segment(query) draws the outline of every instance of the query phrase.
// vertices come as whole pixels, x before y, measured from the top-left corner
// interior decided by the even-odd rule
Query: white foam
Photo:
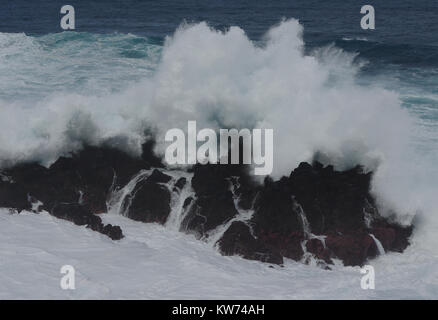
[[[385,254],[385,251],[382,244],[381,243],[373,234],[370,234],[371,237],[374,241],[377,247],[379,254],[381,255]]]
[[[345,267],[336,264],[328,271],[286,259],[284,267],[269,268],[269,264],[247,260],[236,256],[230,257],[222,256],[207,243],[197,240],[193,236],[173,231],[157,224],[144,224],[119,215],[100,214],[104,222],[121,226],[125,238],[119,241],[113,241],[106,236],[91,230],[51,216],[45,212],[38,214],[26,213],[10,215],[4,208],[0,211],[0,299],[420,299],[435,299],[438,293],[437,257],[415,245],[402,254],[392,253],[382,256],[371,262],[375,269],[375,290],[364,290],[360,288],[361,275],[359,267]],[[61,290],[60,285],[61,276],[60,268],[67,263],[75,268],[76,290]]]
[[[125,138],[124,147],[139,155],[145,127],[153,128],[158,135],[157,153],[163,153],[165,131],[175,127],[185,129],[188,120],[196,120],[199,127],[258,127],[274,129],[274,176],[286,175],[301,162],[310,160],[316,151],[323,152],[337,168],[347,168],[358,163],[376,171],[373,183],[373,191],[377,196],[383,213],[394,210],[409,220],[417,212],[422,212],[428,225],[437,218],[438,171],[432,160],[416,152],[412,135],[418,128],[412,118],[400,105],[399,96],[395,93],[375,86],[363,87],[355,83],[356,72],[360,66],[353,63],[353,56],[332,46],[318,50],[309,56],[303,54],[302,26],[294,19],[283,21],[267,32],[262,45],[253,43],[239,27],[232,27],[226,32],[214,30],[205,23],[181,26],[173,36],[167,38],[159,59],[151,59],[154,73],[145,72],[145,78],[121,92],[92,96],[75,93],[53,93],[30,104],[28,100],[0,101],[0,161],[3,165],[13,162],[32,159],[48,164],[61,154],[82,148],[83,142],[96,145],[109,138],[121,136]],[[118,81],[113,69],[108,68],[108,77]],[[19,35],[19,41],[28,41],[30,37]],[[6,40],[0,40],[2,45],[13,49]],[[38,45],[26,44],[39,52]],[[100,92],[102,83],[96,83],[96,90]],[[7,76],[16,81],[10,69]],[[97,59],[106,59],[97,52]],[[94,51],[85,50],[92,56]]]

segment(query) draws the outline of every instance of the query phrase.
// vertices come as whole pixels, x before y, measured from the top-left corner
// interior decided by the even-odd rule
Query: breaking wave
[[[34,160],[48,165],[59,156],[81,148],[85,144],[97,145],[109,141],[134,154],[139,154],[141,145],[148,137],[145,132],[153,133],[157,142],[156,152],[163,155],[165,131],[175,127],[185,129],[189,120],[196,120],[199,128],[274,128],[274,176],[286,175],[302,161],[309,161],[317,154],[320,161],[333,164],[340,169],[346,169],[359,163],[374,171],[373,191],[388,214],[393,211],[399,213],[399,219],[410,221],[415,214],[422,213],[428,223],[436,223],[438,170],[433,164],[436,159],[418,152],[413,134],[423,129],[402,105],[398,92],[383,89],[379,84],[360,85],[356,82],[362,63],[355,56],[332,45],[305,54],[301,24],[290,18],[271,28],[259,42],[251,41],[240,27],[232,27],[225,31],[214,30],[205,23],[183,25],[163,41],[126,34],[101,35],[71,32],[34,37],[23,34],[0,34],[0,166],[6,166],[22,161]]]

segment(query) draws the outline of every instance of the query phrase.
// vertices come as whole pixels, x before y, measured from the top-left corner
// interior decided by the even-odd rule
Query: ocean
[[[268,127],[274,129],[274,177],[286,175],[302,161],[309,161],[317,151],[338,168],[345,169],[360,163],[374,172],[373,190],[384,213],[398,212],[397,219],[404,224],[415,220],[416,227],[411,246],[402,254],[390,253],[375,260],[377,282],[375,291],[360,290],[358,268],[339,266],[331,273],[291,261],[284,269],[269,269],[261,263],[221,257],[208,244],[199,244],[188,236],[158,226],[139,226],[123,217],[107,216],[109,220],[125,226],[131,238],[120,247],[62,224],[66,232],[57,231],[60,241],[76,252],[94,242],[97,256],[104,256],[111,246],[119,256],[106,261],[116,267],[107,275],[90,270],[89,290],[81,289],[67,297],[80,298],[88,297],[177,298],[186,297],[305,298],[438,298],[438,239],[435,231],[438,224],[438,57],[438,2],[425,0],[347,1],[325,1],[307,0],[285,1],[68,1],[75,8],[76,26],[75,31],[63,31],[60,26],[62,1],[16,1],[0,2],[0,168],[31,160],[48,166],[60,156],[79,149],[85,144],[96,145],[113,138],[124,151],[138,155],[146,128],[156,133],[158,155],[164,151],[164,133],[171,128],[185,128],[188,120],[196,120],[201,127]],[[42,291],[18,289],[9,281],[15,271],[12,245],[23,251],[21,268],[37,268],[31,281],[46,271],[35,266],[23,246],[30,238],[15,236],[26,232],[28,223],[47,228],[56,228],[48,216],[1,217],[0,225],[0,255],[13,261],[1,266],[0,282],[10,289],[0,293],[0,299],[17,296],[54,297],[49,281]],[[165,271],[176,274],[172,281],[163,274],[155,278],[147,274],[143,280],[152,287],[146,293],[134,284],[139,266],[127,273],[128,281],[116,281],[107,288],[100,283],[118,277],[117,268],[124,269],[120,259],[133,262],[139,253],[145,267],[156,270],[166,265]],[[363,4],[373,5],[376,13],[376,30],[362,30],[360,9]],[[87,270],[97,263],[85,251],[74,256]],[[41,235],[34,245],[44,252],[37,258],[44,260],[50,240]],[[48,260],[62,261],[61,247],[57,247]],[[68,239],[82,239],[84,247],[72,245]],[[200,273],[202,280],[196,284],[189,282]],[[173,253],[172,257],[159,252],[162,247]],[[324,290],[314,283],[315,279],[324,284]],[[156,259],[154,263],[145,262],[151,255]],[[171,266],[184,265],[187,269],[177,269]],[[16,230],[9,229],[9,224],[16,225]]]

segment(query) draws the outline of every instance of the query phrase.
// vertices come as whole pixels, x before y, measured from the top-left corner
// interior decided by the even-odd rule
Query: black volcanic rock
[[[54,206],[50,212],[54,216],[58,218],[70,221],[78,225],[86,225],[90,224],[97,225],[102,220],[97,216],[93,215],[86,207],[79,204],[71,203],[62,203]],[[92,217],[96,218],[98,219],[93,220]]]
[[[84,203],[90,205],[94,212],[100,213],[106,211],[106,203],[108,192],[111,187],[115,188],[126,185],[133,176],[143,169],[149,169],[149,165],[141,159],[134,158],[125,153],[116,149],[109,148],[87,147],[82,151],[67,158],[62,157],[51,166],[50,170],[55,177],[62,176],[67,174],[71,177],[68,181],[80,180],[75,183],[75,187],[84,193]],[[77,195],[79,190],[74,190]]]
[[[79,204],[73,203],[60,203],[53,207],[50,213],[54,216],[58,218],[70,221],[77,225],[85,225],[89,228],[93,230],[109,236],[111,239],[116,240],[123,238],[122,232],[119,226],[112,226],[111,224],[105,225],[103,224],[101,219],[99,216],[95,215],[85,206]]]
[[[379,253],[373,235],[386,251],[402,252],[409,244],[413,226],[401,226],[390,219],[380,215],[374,198],[370,193],[371,173],[364,172],[360,166],[346,171],[337,171],[331,166],[324,166],[316,161],[312,164],[302,163],[288,176],[275,181],[267,177],[263,184],[256,184],[249,172],[249,167],[240,165],[196,165],[192,168],[193,176],[191,181],[181,178],[175,182],[172,177],[160,170],[162,163],[152,152],[153,142],[143,144],[143,157],[136,158],[112,147],[86,147],[81,151],[59,159],[48,168],[35,163],[20,164],[0,171],[0,206],[17,211],[30,210],[37,212],[44,210],[59,218],[71,221],[78,225],[84,225],[113,239],[124,237],[119,226],[103,225],[101,218],[95,214],[107,211],[107,201],[111,195],[120,195],[119,191],[137,176],[140,181],[123,200],[121,210],[130,218],[144,222],[165,223],[171,211],[172,197],[181,196],[181,190],[188,185],[195,193],[184,199],[181,228],[183,232],[193,233],[199,238],[207,238],[210,231],[222,226],[242,212],[240,219],[248,215],[247,221],[234,221],[218,241],[219,250],[226,255],[238,254],[245,258],[280,264],[284,258],[300,260],[311,255],[329,264],[336,258],[342,260],[345,265],[361,265]],[[149,169],[153,170],[148,178],[140,179],[139,173]],[[250,218],[248,211],[254,210]]]
[[[167,187],[157,182],[157,180],[161,181],[166,180],[168,176],[154,169],[154,173],[145,181],[140,182],[134,189],[131,194],[127,197],[122,205],[124,206],[128,217],[134,220],[145,222],[156,222],[162,224],[166,222],[171,210],[170,206],[171,194]]]
[[[238,207],[244,210],[248,210],[253,209],[256,199],[260,191],[261,187],[259,183],[255,182],[254,177],[250,176],[247,170],[245,170],[238,173],[240,174],[236,176],[232,176],[229,180],[233,185],[234,195],[237,199],[237,203]]]
[[[28,194],[44,203],[44,209],[50,212],[53,206],[60,202],[72,203],[78,202],[82,195],[83,204],[87,204],[93,212],[100,213],[106,211],[106,204],[108,193],[111,187],[120,187],[129,182],[131,178],[141,170],[149,168],[147,163],[140,159],[136,159],[118,150],[110,148],[87,147],[78,153],[73,154],[69,157],[60,157],[49,169],[34,163],[21,164],[4,171],[6,175],[13,177],[14,184],[10,184],[2,182],[0,188],[13,189],[15,196],[10,198],[16,208],[23,210]],[[0,206],[8,206],[7,200],[3,201],[0,193]],[[6,199],[6,193],[11,191],[3,191]]]
[[[343,234],[339,233],[329,233],[325,240],[326,245],[336,258],[341,259],[346,266],[353,266],[357,265],[361,266],[365,263],[367,259],[377,256],[378,252],[377,246],[371,236],[367,232],[358,230]]]
[[[31,204],[28,200],[28,192],[21,185],[14,183],[0,181],[0,208],[9,208],[20,212],[24,210],[31,210]]]
[[[413,226],[402,226],[396,223],[385,220],[381,217],[372,222],[372,226],[370,231],[381,243],[384,249],[387,251],[403,252],[409,244],[409,239],[412,234],[413,230]]]
[[[247,259],[277,264],[283,264],[283,257],[278,252],[274,252],[270,250],[261,242],[254,237],[251,233],[249,226],[245,223],[241,221],[235,221],[229,227],[217,243],[220,251],[224,255],[239,255]]]
[[[192,197],[187,197],[184,201],[183,205],[183,209],[187,209],[194,201],[194,198]]]
[[[181,229],[185,231],[195,233],[198,237],[202,237],[207,232],[226,222],[238,214],[234,204],[233,195],[230,189],[230,179],[233,175],[238,173],[238,170],[232,166],[214,165],[208,164],[206,165],[196,165],[193,170],[194,174],[192,181],[192,186],[196,194],[195,202],[185,217],[182,224]]]
[[[202,237],[207,232],[223,224],[238,214],[230,191],[209,196],[206,195],[200,196],[195,200],[195,203],[184,219],[182,225],[182,229],[188,231],[195,233],[198,237]]]
[[[317,238],[312,238],[308,240],[307,240],[305,245],[306,247],[306,251],[311,253],[317,258],[324,261],[324,262],[329,264],[333,264],[333,262],[331,259],[332,255],[331,250],[326,247],[325,242],[324,240],[324,242]]]
[[[167,183],[173,178],[161,172],[160,170],[154,169],[152,173],[149,177],[148,180],[149,182],[158,183]]]
[[[228,192],[230,188],[230,184],[228,180],[232,175],[232,174],[229,170],[228,166],[205,164],[207,165],[195,165],[193,169],[194,174],[192,180],[192,186],[194,190],[198,196],[208,196],[215,195],[223,193]]]
[[[267,178],[263,187],[259,192],[254,205],[254,214],[251,220],[255,235],[266,245],[274,249],[282,255],[295,260],[301,259],[303,253],[301,243],[304,239],[304,234],[302,222],[290,189],[285,178],[275,182]]]
[[[408,239],[412,232],[412,227],[403,227],[380,217],[373,196],[369,193],[371,173],[363,173],[362,167],[358,167],[342,172],[334,170],[332,166],[323,167],[319,162],[312,165],[303,163],[291,173],[290,178],[283,178],[277,181],[267,178],[262,186],[253,188],[249,193],[256,194],[253,203],[254,214],[249,222],[252,226],[255,237],[259,243],[271,251],[291,259],[300,260],[303,256],[305,250],[326,263],[332,263],[332,258],[339,258],[347,265],[362,265],[368,259],[375,257],[378,253],[377,246],[371,235],[372,234],[381,242],[386,251],[403,251],[409,243]],[[326,238],[324,243],[316,237],[310,235],[322,235]],[[373,220],[372,225],[368,225],[367,219]],[[251,255],[246,251],[245,256]]]
[[[303,231],[303,227],[300,218],[299,213],[296,209],[296,204],[290,189],[284,179],[274,182],[270,179],[266,179],[263,187],[259,192],[258,196],[254,205],[254,214],[251,222],[255,225],[255,232],[260,233],[262,229],[268,232],[279,234],[281,236],[286,236],[294,232]]]
[[[149,165],[144,159],[138,159],[111,147],[97,147],[87,146],[82,150],[67,157],[61,157],[48,168],[35,163],[24,163],[2,170],[2,176],[11,177],[10,181],[0,180],[0,207],[6,207],[19,211],[32,209],[36,201],[42,202],[40,209],[45,210],[55,215],[79,224],[86,224],[97,231],[101,229],[100,224],[93,224],[79,207],[75,208],[75,212],[70,212],[63,216],[57,208],[62,203],[81,204],[93,213],[101,213],[107,211],[106,202],[112,188],[119,188],[129,182],[131,178],[143,169],[149,169]],[[118,227],[106,227],[107,233],[116,238],[122,234]]]
[[[361,166],[344,172],[334,171],[332,166],[323,167],[320,163],[316,163],[312,166],[306,163],[301,163],[298,168],[293,171],[289,178],[289,183],[292,193],[305,212],[308,220],[314,233],[319,234],[325,233],[331,230],[350,230],[365,227],[364,213],[363,209],[366,205],[367,201],[373,201],[369,193],[371,173],[363,173]]]
[[[119,240],[123,238],[124,237],[122,231],[122,229],[118,226],[114,226],[110,224],[108,224],[104,226],[103,231],[102,233],[106,235],[113,240]]]
[[[176,182],[174,186],[176,189],[177,190],[182,190],[185,186],[187,183],[187,179],[184,177],[180,177],[182,178],[179,178]]]
[[[302,246],[303,241],[305,240],[305,236],[303,232],[292,232],[288,234],[281,234],[272,232],[268,229],[260,228],[257,234],[257,239],[261,241],[265,246],[269,247],[271,251],[276,252],[285,257],[298,261],[303,257],[304,252]]]

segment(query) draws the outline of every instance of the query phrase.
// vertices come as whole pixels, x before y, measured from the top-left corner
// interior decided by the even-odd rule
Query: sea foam
[[[375,172],[373,188],[383,211],[389,214],[394,211],[409,222],[416,213],[423,212],[431,219],[438,207],[436,201],[438,172],[430,161],[414,150],[412,134],[417,128],[411,116],[401,106],[399,95],[375,85],[361,86],[356,83],[357,73],[361,67],[354,55],[332,46],[319,49],[308,55],[304,54],[303,28],[296,19],[288,19],[271,28],[259,42],[251,41],[240,27],[232,27],[225,31],[214,30],[206,23],[182,24],[172,36],[167,37],[162,47],[148,45],[138,48],[139,39],[131,35],[115,35],[117,41],[107,35],[62,34],[47,36],[43,40],[19,34],[11,40],[11,35],[2,34],[0,38],[1,47],[8,53],[0,57],[4,63],[2,69],[8,76],[2,80],[18,84],[15,88],[20,88],[20,83],[13,66],[35,64],[37,73],[22,83],[23,95],[3,96],[0,101],[0,162],[3,167],[21,161],[35,160],[45,164],[53,162],[58,156],[81,148],[84,143],[97,145],[110,140],[132,153],[139,154],[141,145],[146,139],[144,131],[153,132],[157,141],[156,153],[163,155],[166,146],[164,142],[165,132],[172,128],[186,128],[187,121],[196,120],[200,127],[216,129],[223,128],[274,128],[274,177],[286,175],[302,161],[310,161],[317,153],[321,161],[333,164],[340,170],[360,164]],[[136,59],[122,52],[127,43],[139,51],[147,51],[144,57]],[[55,77],[58,84],[63,75],[67,85],[61,90],[50,90],[50,77]],[[25,47],[33,49],[15,58],[11,56],[14,50],[21,50]],[[45,57],[48,67],[40,66],[41,54]],[[80,76],[71,70],[75,63]],[[99,69],[92,68],[99,61]],[[36,92],[32,101],[32,87]],[[63,70],[63,60],[68,71]],[[111,90],[104,89],[110,83]],[[132,71],[133,78],[126,76]],[[143,75],[134,72],[140,70]]]

